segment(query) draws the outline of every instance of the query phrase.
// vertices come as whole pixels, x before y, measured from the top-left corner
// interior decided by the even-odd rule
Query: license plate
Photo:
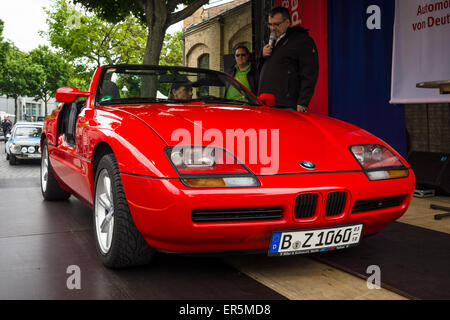
[[[41,156],[41,154],[28,154],[28,158],[40,158]]]
[[[355,224],[346,226],[309,230],[281,231],[273,233],[268,255],[271,256],[277,256],[303,254],[334,250],[343,249],[358,245],[362,234],[363,224]]]

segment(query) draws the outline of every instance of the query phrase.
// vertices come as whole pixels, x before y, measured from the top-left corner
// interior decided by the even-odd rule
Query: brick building
[[[191,67],[200,67],[210,69],[223,71],[226,64],[234,61],[232,56],[234,48],[238,45],[245,44],[252,52],[252,12],[250,0],[237,0],[223,4],[211,7],[203,7],[199,9],[190,17],[184,20],[184,65]]]

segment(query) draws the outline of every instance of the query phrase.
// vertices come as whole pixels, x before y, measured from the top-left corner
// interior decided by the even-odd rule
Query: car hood
[[[18,137],[20,138],[12,138],[8,141],[11,143],[27,146],[35,146],[40,144],[40,137],[26,138],[22,138]]]
[[[349,150],[349,145],[380,143],[387,145],[367,132],[357,127],[341,121],[320,115],[307,114],[264,107],[248,107],[224,105],[207,106],[186,104],[188,105],[115,106],[114,109],[123,111],[140,119],[153,129],[169,146],[174,146],[180,143],[184,145],[212,145],[221,147],[233,154],[253,172],[258,175],[288,174],[293,173],[348,171],[360,171],[361,168]],[[306,161],[315,164],[314,170],[302,167],[300,163]],[[244,139],[233,139],[234,135],[244,137],[245,133],[250,138]]]

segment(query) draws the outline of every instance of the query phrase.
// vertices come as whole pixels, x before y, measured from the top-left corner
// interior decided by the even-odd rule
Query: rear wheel
[[[70,197],[70,193],[61,188],[59,184],[54,176],[52,168],[50,163],[50,159],[48,155],[48,151],[47,140],[43,140],[43,145],[41,161],[41,168],[40,172],[41,190],[42,194],[45,200],[51,201],[56,200],[66,200]]]
[[[124,191],[116,158],[112,152],[103,156],[99,162],[96,172],[93,213],[96,243],[97,250],[104,265],[111,268],[121,268],[142,265],[149,263],[154,256],[155,250],[148,245],[143,237],[137,229],[130,212],[127,200]]]

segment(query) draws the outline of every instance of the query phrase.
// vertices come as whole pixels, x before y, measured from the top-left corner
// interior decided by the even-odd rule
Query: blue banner
[[[395,7],[395,0],[328,0],[329,67],[329,116],[352,123],[366,130],[384,140],[404,156],[406,156],[406,126],[403,106],[389,104],[390,98],[393,38],[393,31]]]

